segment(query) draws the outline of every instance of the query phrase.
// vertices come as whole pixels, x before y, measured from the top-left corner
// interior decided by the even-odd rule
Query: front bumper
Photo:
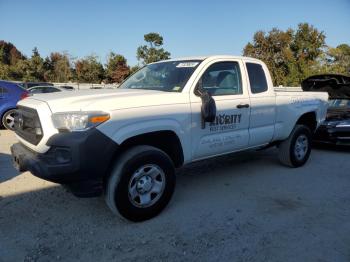
[[[112,140],[96,129],[92,129],[84,132],[59,133],[53,136],[48,140],[47,145],[51,148],[46,153],[40,154],[32,151],[20,143],[14,144],[11,149],[14,165],[20,172],[29,171],[34,175],[40,178],[67,186],[76,196],[94,196],[102,193],[103,187],[103,179],[109,168],[111,162],[117,151],[119,146]]]
[[[350,145],[350,127],[340,127],[324,125],[321,125],[316,132],[314,137],[314,141],[316,142],[329,143],[339,145]]]

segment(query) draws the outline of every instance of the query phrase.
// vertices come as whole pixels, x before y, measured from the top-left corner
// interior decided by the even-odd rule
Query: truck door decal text
[[[217,137],[204,138],[201,142],[201,145],[208,149],[218,149],[224,147],[229,147],[235,145],[237,140],[241,139],[241,135],[237,134],[233,135],[229,135]]]
[[[219,131],[223,131],[236,128],[236,124],[239,124],[241,121],[241,114],[233,114],[229,115],[223,114],[219,114],[221,115],[217,115],[214,121],[208,124],[211,132]]]

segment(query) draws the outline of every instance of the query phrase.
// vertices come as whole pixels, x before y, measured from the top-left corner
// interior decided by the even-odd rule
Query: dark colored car
[[[314,141],[318,142],[329,143],[340,145],[350,145],[350,77],[342,75],[332,74],[326,74],[322,75],[318,75],[309,77],[302,82],[302,87],[304,91],[326,91],[329,95],[329,106],[325,120],[318,129],[314,137]]]
[[[10,130],[13,130],[14,124],[14,119],[16,111],[15,112],[17,102],[22,99],[28,96],[28,91],[24,90],[19,84],[12,82],[0,80],[0,120],[1,118],[0,126],[4,127]]]

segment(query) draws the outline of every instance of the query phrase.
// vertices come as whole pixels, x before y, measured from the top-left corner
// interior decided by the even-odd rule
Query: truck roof
[[[224,55],[212,55],[208,56],[197,56],[185,57],[173,58],[165,61],[177,61],[190,60],[194,60],[219,59],[240,59],[249,61],[262,62],[259,60],[254,58],[242,56]],[[157,62],[156,63],[162,62],[165,60]]]

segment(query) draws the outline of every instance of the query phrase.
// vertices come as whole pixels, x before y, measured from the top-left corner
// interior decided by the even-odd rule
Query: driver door
[[[246,86],[246,80],[241,77],[242,65],[240,61],[233,60],[231,61],[226,61],[212,63],[205,67],[201,76],[198,80],[196,88],[198,88],[198,83],[202,83],[202,88],[206,90],[213,98],[216,104],[216,117],[214,122],[202,125],[201,114],[201,108],[202,102],[200,97],[195,94],[195,92],[191,92],[192,128],[191,136],[192,144],[192,159],[196,160],[240,150],[247,147],[249,143],[249,133],[250,101]]]

